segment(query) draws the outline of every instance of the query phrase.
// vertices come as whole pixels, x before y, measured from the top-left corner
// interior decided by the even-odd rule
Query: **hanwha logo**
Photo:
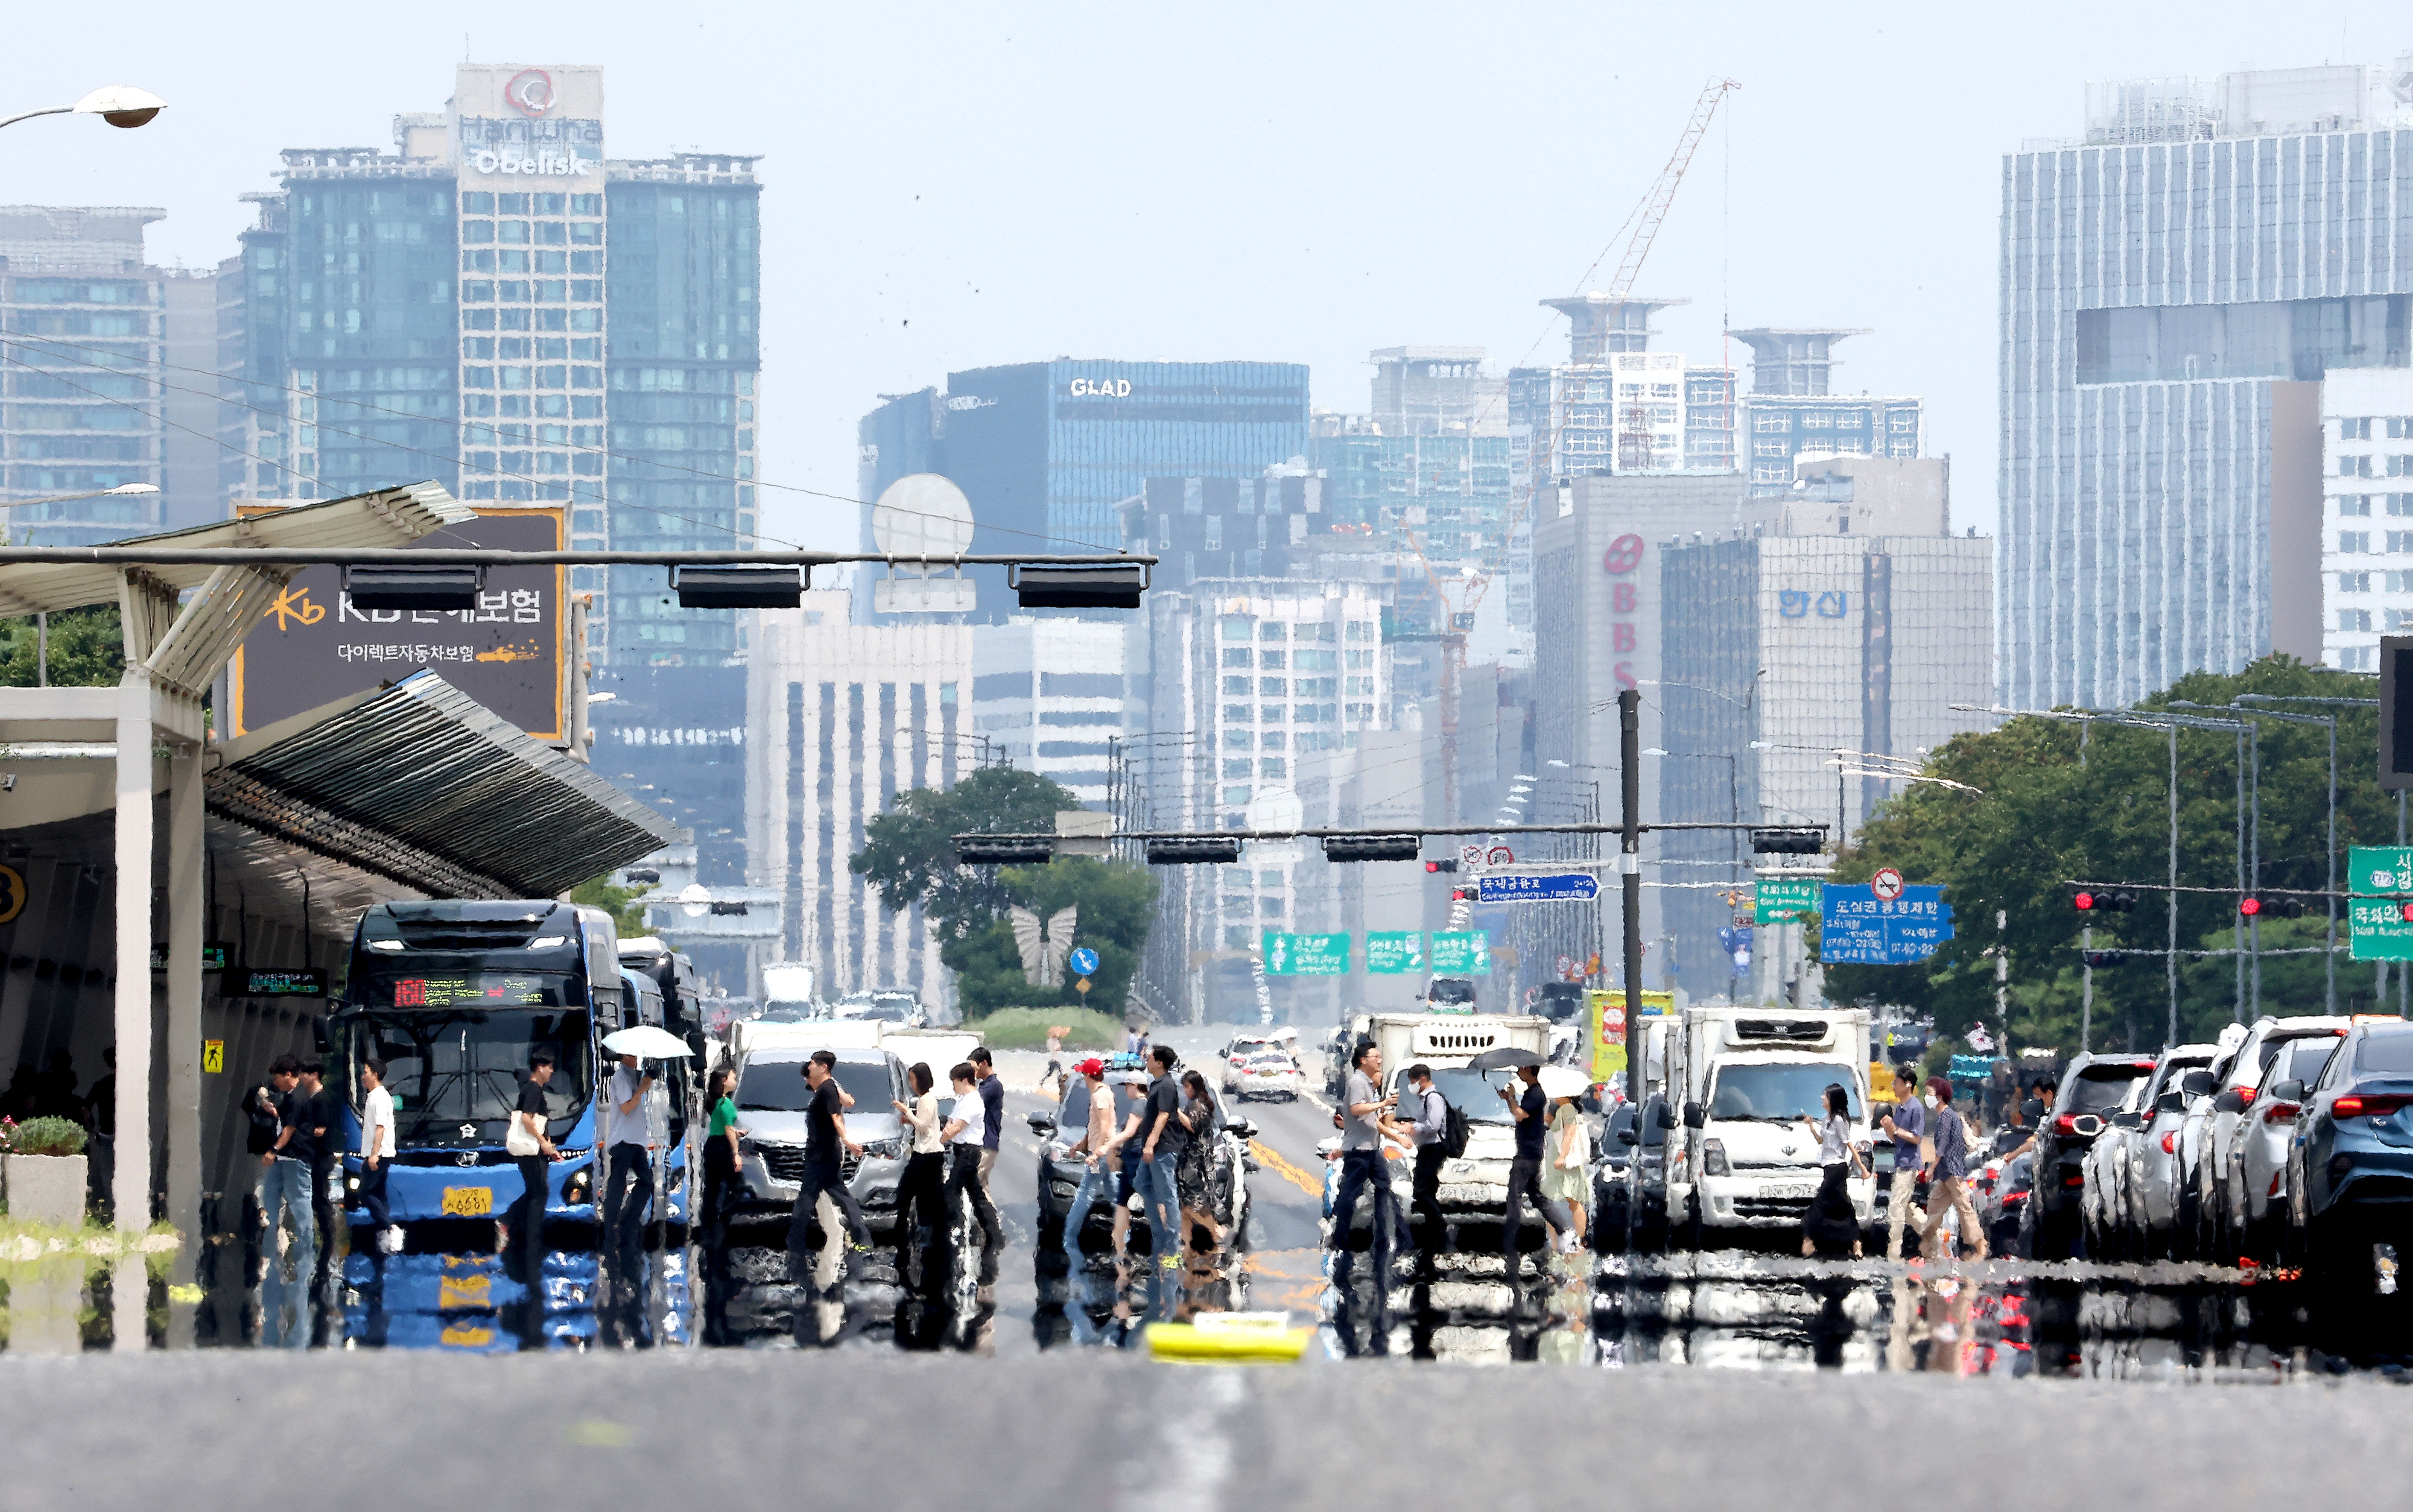
[[[540,70],[529,69],[517,74],[506,87],[504,93],[508,101],[526,115],[540,118],[552,109],[556,99],[553,83],[548,75]]]

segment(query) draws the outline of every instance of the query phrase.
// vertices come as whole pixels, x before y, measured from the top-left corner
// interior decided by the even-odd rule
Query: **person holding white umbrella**
[[[648,1207],[661,1198],[651,1095],[660,1079],[641,1061],[692,1057],[687,1042],[657,1026],[639,1024],[617,1031],[603,1039],[604,1049],[618,1055],[621,1064],[610,1076],[605,1124],[609,1154],[600,1203],[603,1249],[611,1258],[622,1301],[629,1299],[642,1270],[642,1227]]]

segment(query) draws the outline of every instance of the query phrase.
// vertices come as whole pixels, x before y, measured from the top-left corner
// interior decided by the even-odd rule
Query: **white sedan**
[[[1278,1097],[1287,1101],[1296,1099],[1302,1089],[1302,1075],[1296,1060],[1280,1050],[1264,1050],[1227,1056],[1222,1075],[1222,1090],[1229,1095],[1239,1098]]]

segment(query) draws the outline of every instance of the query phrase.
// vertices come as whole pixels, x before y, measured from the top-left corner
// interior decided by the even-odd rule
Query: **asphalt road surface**
[[[753,1505],[1192,1509],[1366,1505],[1674,1508],[1840,1506],[1902,1494],[1960,1507],[2367,1505],[2399,1476],[2406,1397],[2380,1382],[2167,1388],[2094,1382],[2000,1384],[1911,1375],[1774,1375],[1688,1371],[1483,1370],[1392,1362],[1177,1369],[1134,1354],[1084,1350],[1017,1360],[893,1354],[746,1351],[463,1359],[392,1352],[215,1352],[0,1359],[0,1512],[316,1502],[348,1507]]]

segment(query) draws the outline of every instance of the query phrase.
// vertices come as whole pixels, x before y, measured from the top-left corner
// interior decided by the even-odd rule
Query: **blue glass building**
[[[1149,477],[1252,477],[1308,452],[1308,370],[1301,364],[1261,362],[1133,362],[1068,360],[954,372],[943,395],[930,389],[890,398],[859,424],[861,497],[870,502],[894,479],[916,472],[939,472],[962,487],[973,510],[975,552],[1114,550],[1123,544],[1121,504],[1141,494]],[[979,618],[999,620],[1013,608],[1000,569],[974,573],[980,583]]]

